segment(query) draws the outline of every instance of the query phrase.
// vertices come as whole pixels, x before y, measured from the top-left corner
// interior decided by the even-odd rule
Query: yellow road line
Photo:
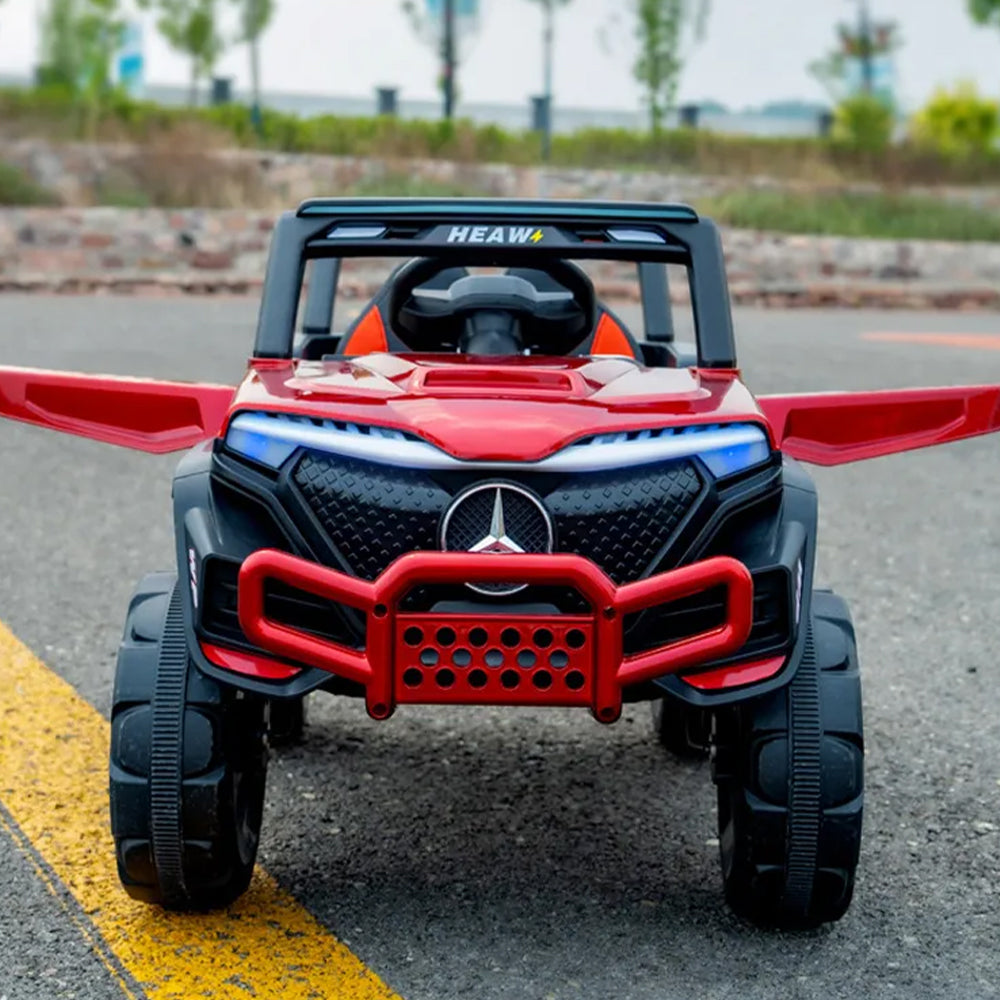
[[[228,911],[200,916],[176,914],[132,901],[119,886],[108,823],[107,778],[108,723],[63,680],[48,669],[0,622],[0,802],[38,856],[67,889],[126,974],[154,1000],[205,998],[322,998],[326,1000],[399,1000],[397,995],[259,867],[249,892]],[[122,976],[97,948],[98,954],[128,995],[132,995]],[[32,859],[43,879],[47,873]]]

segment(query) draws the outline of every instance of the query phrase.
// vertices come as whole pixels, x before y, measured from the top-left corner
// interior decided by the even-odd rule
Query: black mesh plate
[[[340,457],[308,453],[294,471],[294,481],[332,543],[359,577],[372,581],[397,558],[411,551],[437,549],[438,528],[442,514],[451,501],[450,496],[417,471],[361,463]]]
[[[704,486],[693,462],[683,461],[669,465],[580,476],[546,497],[546,503],[558,525],[559,550],[586,556],[598,564],[618,584],[636,580],[647,570],[660,551],[675,533],[699,497]]]
[[[682,461],[670,464],[569,477],[542,499],[553,520],[556,551],[575,553],[594,560],[619,584],[639,579],[650,568],[698,500],[704,486],[693,462]],[[438,549],[441,521],[455,498],[423,472],[359,462],[337,456],[307,453],[294,471],[293,480],[331,542],[358,576],[373,580],[398,557],[410,551]],[[447,545],[448,550],[470,550],[489,535],[497,490],[488,489],[472,495],[457,507],[449,523]],[[544,518],[530,499],[508,488],[503,495],[506,534],[525,552],[545,552],[548,546]],[[531,478],[525,475],[522,485],[531,490]]]

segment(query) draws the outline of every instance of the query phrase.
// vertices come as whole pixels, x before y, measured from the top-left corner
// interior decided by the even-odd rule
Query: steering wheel
[[[387,305],[389,325],[406,347],[416,351],[459,351],[472,354],[515,354],[527,352],[566,355],[581,345],[593,329],[597,306],[593,284],[581,269],[566,261],[548,259],[529,269],[513,269],[504,275],[473,276],[439,259],[425,258],[403,266],[394,279]],[[449,271],[458,276],[434,283]]]

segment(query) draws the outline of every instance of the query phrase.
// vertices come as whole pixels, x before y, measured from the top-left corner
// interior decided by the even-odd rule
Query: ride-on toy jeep
[[[312,200],[281,218],[274,233],[253,357],[238,389],[0,368],[0,414],[152,452],[188,449],[173,482],[178,571],[144,578],[128,610],[114,688],[110,777],[111,820],[121,880],[132,897],[177,908],[223,906],[247,888],[258,845],[269,741],[301,734],[304,696],[318,690],[363,698],[370,717],[387,720],[399,704],[575,706],[614,724],[625,702],[651,701],[659,740],[678,755],[711,753],[725,896],[735,912],[765,923],[804,926],[839,919],[851,901],[861,836],[863,791],[862,700],[854,633],[844,601],[814,587],[817,493],[799,461],[835,464],[986,433],[998,428],[998,387],[754,398],[739,376],[720,241],[715,227],[684,206],[556,202]],[[330,332],[342,260],[389,258],[403,261],[342,336]],[[591,272],[638,275],[642,329],[630,329],[595,292]],[[667,264],[687,270],[697,344],[685,348],[674,338]]]

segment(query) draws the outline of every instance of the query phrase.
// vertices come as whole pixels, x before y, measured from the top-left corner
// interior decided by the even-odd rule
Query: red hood
[[[488,365],[459,357],[426,357],[379,354],[353,360],[317,362],[255,361],[238,390],[229,415],[249,410],[305,413],[315,417],[391,427],[415,433],[459,459],[537,461],[588,435],[615,431],[705,423],[754,421],[768,427],[759,407],[737,372],[682,369],[649,369],[627,359],[552,359],[518,358]]]
[[[152,453],[182,451],[226,430],[234,413],[247,410],[282,411],[396,428],[416,433],[462,461],[535,462],[590,434],[668,426],[753,421],[766,428],[772,446],[799,460],[832,466],[1000,431],[1000,386],[974,386],[762,397],[759,406],[734,371],[646,369],[626,359],[514,359],[490,366],[457,359],[378,356],[352,362],[307,363],[255,361],[235,396],[231,387],[0,366],[0,416]]]

